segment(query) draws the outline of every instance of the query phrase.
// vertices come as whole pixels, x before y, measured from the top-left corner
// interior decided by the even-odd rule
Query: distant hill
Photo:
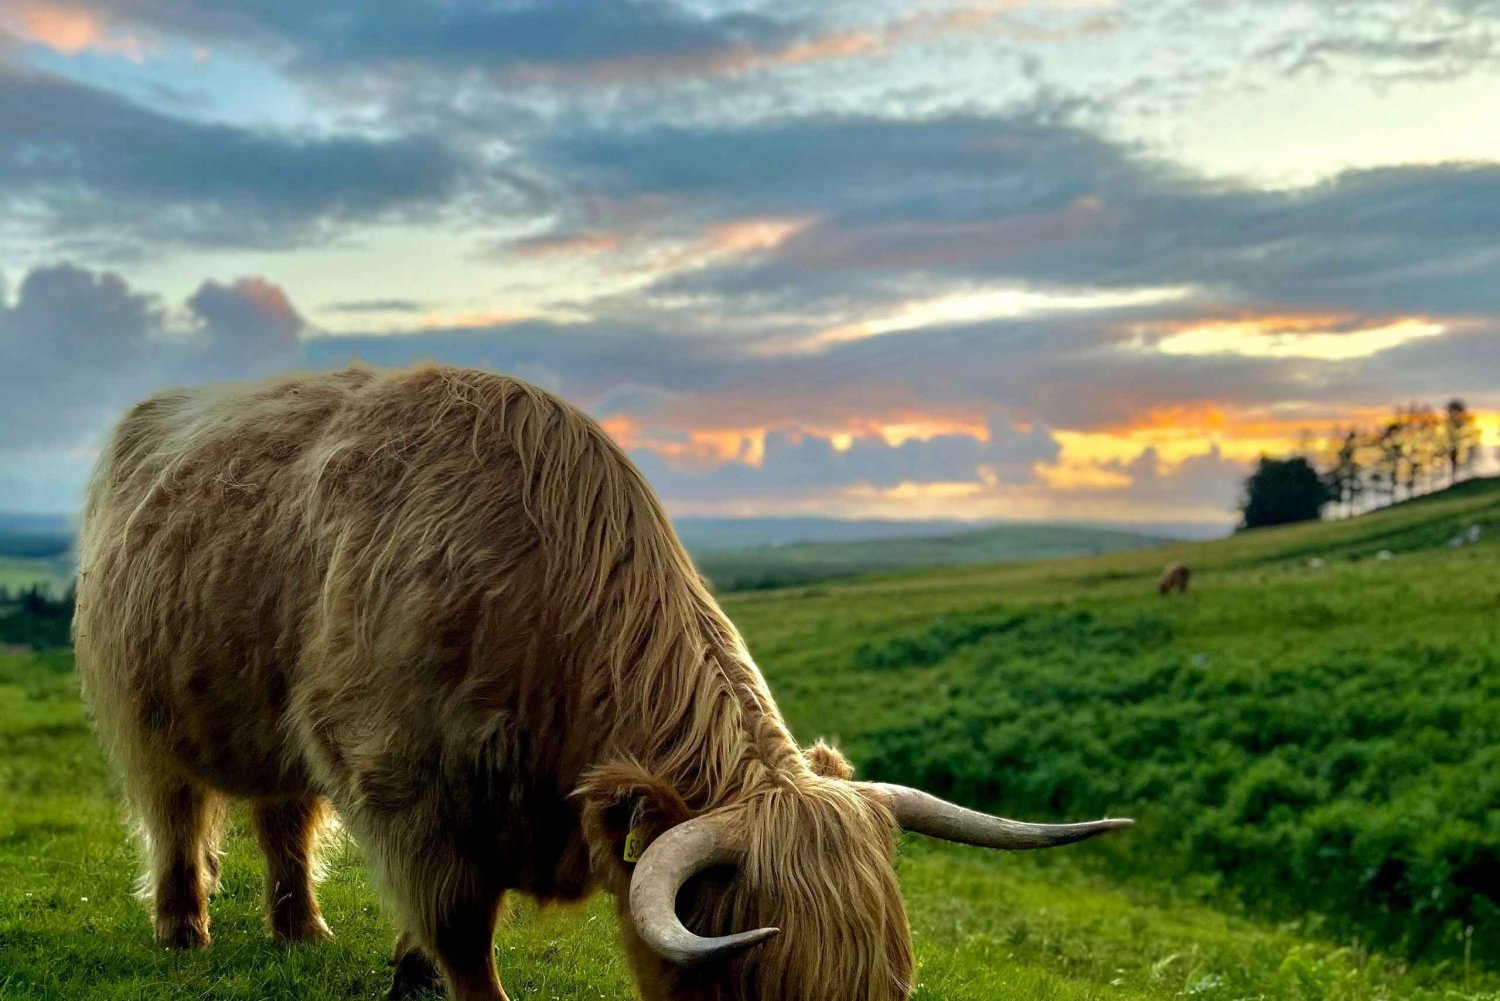
[[[990,521],[863,519],[844,519],[821,517],[763,517],[741,518],[689,516],[674,519],[674,525],[685,546],[695,554],[801,543],[849,542],[940,537],[1008,525],[1021,528],[1039,527],[1021,522],[1001,523]],[[1202,540],[1221,537],[1231,532],[1228,523],[1176,522],[1164,523],[1102,522],[1049,523],[1051,528],[1062,527],[1108,531],[1184,540]]]
[[[62,514],[0,513],[0,533],[37,534],[73,534],[75,518]]]
[[[674,519],[673,524],[684,545],[695,554],[802,543],[845,542],[901,538],[918,538],[947,535],[989,526],[985,523],[944,520],[919,521],[801,517],[726,518],[688,516]]]
[[[944,534],[831,542],[798,543],[727,550],[694,552],[700,570],[720,592],[769,588],[882,571],[1011,562],[1101,554],[1152,547],[1175,541],[1166,537],[1084,526],[1033,524],[1010,524]]]
[[[686,517],[674,520],[677,533],[707,575],[723,590],[767,587],[884,570],[1000,562],[1114,552],[1158,544],[1173,539],[1202,539],[1226,532],[1222,526],[1192,524],[1144,525],[1069,525],[989,524],[950,520],[845,519],[810,517],[719,518]],[[73,519],[66,515],[0,514],[0,586],[21,587],[37,581],[61,590],[72,574]]]
[[[0,513],[0,588],[18,589],[40,584],[58,593],[65,589],[73,573],[72,549],[74,542],[73,526],[70,517],[59,515],[13,514]]]

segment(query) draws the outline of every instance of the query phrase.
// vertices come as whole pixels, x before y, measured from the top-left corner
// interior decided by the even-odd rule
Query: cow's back
[[[133,408],[117,427],[89,485],[80,548],[79,604],[75,628],[83,686],[106,739],[121,753],[150,753],[233,792],[275,795],[307,784],[299,758],[280,745],[291,671],[299,656],[319,572],[308,539],[301,465],[350,398],[372,375],[357,371],[254,383],[222,384],[158,394]]]
[[[164,393],[139,405],[121,422],[90,485],[83,532],[78,645],[85,688],[107,741],[148,734],[162,755],[230,793],[277,796],[309,785],[398,809],[429,780],[407,764],[477,754],[506,759],[505,770],[565,793],[594,755],[593,736],[573,725],[583,676],[597,669],[575,656],[579,630],[594,622],[619,561],[677,549],[675,538],[630,463],[592,422],[554,397],[516,380],[468,370],[428,367],[400,372],[355,370]]]

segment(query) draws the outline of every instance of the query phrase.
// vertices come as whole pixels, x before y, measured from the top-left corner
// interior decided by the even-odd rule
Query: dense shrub
[[[856,670],[920,670],[942,663],[947,697],[913,705],[901,722],[875,729],[861,741],[868,775],[928,788],[980,806],[1021,814],[1137,815],[1145,821],[1130,836],[1130,849],[1112,854],[1133,872],[1152,868],[1165,877],[1191,869],[1216,875],[1256,903],[1322,912],[1360,933],[1424,953],[1452,948],[1472,925],[1474,954],[1500,956],[1500,661],[1494,648],[1429,639],[1398,644],[1264,644],[1262,651],[1227,642],[1207,652],[1181,636],[1164,612],[1034,607],[967,618],[944,617],[921,629],[858,647],[851,664]],[[1286,622],[1309,630],[1325,608]]]

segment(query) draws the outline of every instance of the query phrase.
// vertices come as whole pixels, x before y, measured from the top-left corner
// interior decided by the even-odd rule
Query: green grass
[[[720,592],[774,588],[885,571],[1016,562],[1118,552],[1162,545],[1167,540],[1154,536],[1092,527],[1018,524],[940,535],[839,542],[804,543],[704,552],[695,557],[700,569]]]
[[[1466,918],[1410,900],[1418,922],[1402,921],[1393,883],[1367,881],[1340,851],[1368,850],[1441,888],[1442,872],[1413,864],[1500,844],[1495,765],[1500,593],[1500,492],[1484,484],[1346,523],[1291,527],[1209,543],[1067,561],[889,575],[726,599],[799,736],[835,735],[868,777],[920,775],[969,800],[1040,818],[1134,812],[1143,822],[1132,832],[1043,855],[998,855],[907,838],[899,864],[919,951],[921,1001],[1055,1001],[1170,998],[1368,1001],[1500,1000],[1500,956],[1480,949],[1496,931],[1480,900]],[[365,882],[357,846],[338,844],[322,900],[338,939],[328,947],[281,949],[261,929],[259,861],[242,826],[233,827],[210,951],[178,956],[152,947],[144,910],[130,897],[137,857],[122,827],[114,786],[84,721],[68,654],[0,655],[0,999],[317,999],[379,997],[392,933]],[[605,901],[540,914],[521,902],[497,943],[501,974],[512,997],[577,1000],[631,996]],[[1183,601],[1155,596],[1154,577],[1169,558],[1194,566],[1194,592]],[[1358,837],[1321,844],[1331,855],[1298,853],[1335,819]],[[1471,522],[1487,525],[1481,545],[1449,551],[1442,542]],[[1353,876],[1318,885],[1320,867]]]

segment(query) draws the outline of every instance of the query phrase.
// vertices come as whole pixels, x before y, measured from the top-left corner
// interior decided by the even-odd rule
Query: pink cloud
[[[21,38],[33,43],[43,45],[63,55],[73,56],[88,52],[118,55],[135,62],[144,60],[147,48],[136,34],[112,28],[101,11],[79,5],[44,3],[28,3],[7,11],[8,3],[0,8],[0,13]]]

